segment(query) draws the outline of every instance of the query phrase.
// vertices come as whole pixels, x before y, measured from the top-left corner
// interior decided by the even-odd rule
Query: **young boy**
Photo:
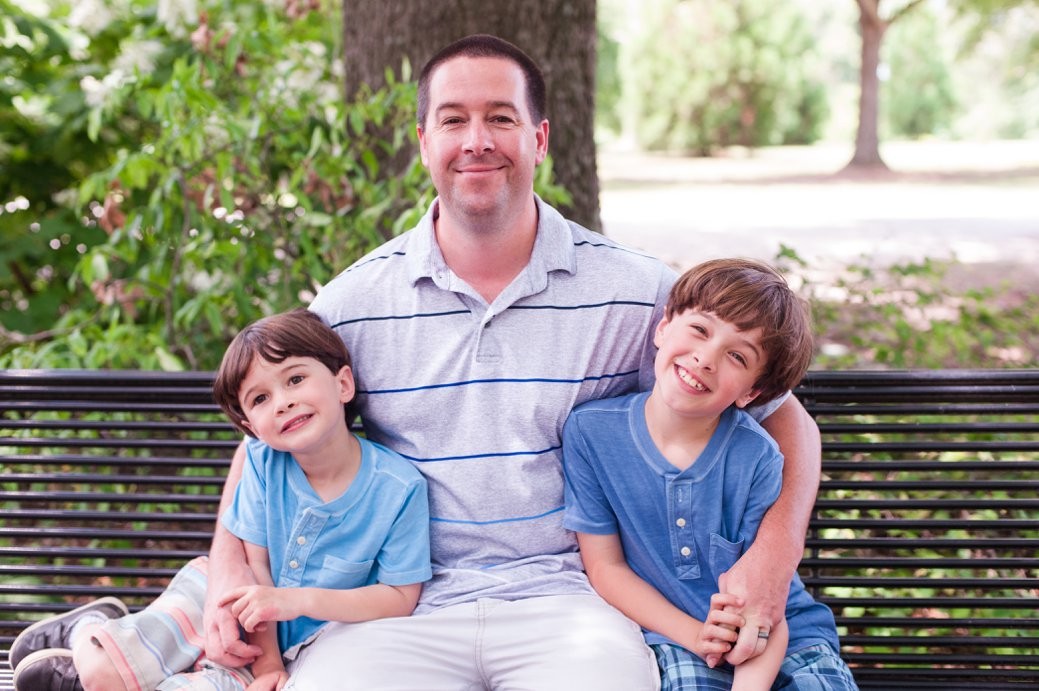
[[[426,482],[411,463],[388,449],[353,435],[348,426],[354,383],[349,355],[340,338],[314,313],[301,309],[262,319],[245,328],[228,347],[214,383],[214,398],[235,426],[249,436],[248,460],[231,506],[220,517],[226,527],[245,541],[247,562],[257,583],[227,594],[221,605],[228,606],[261,652],[248,670],[219,667],[204,659],[202,617],[205,592],[206,557],[186,564],[156,601],[139,613],[127,615],[126,606],[109,597],[28,627],[11,646],[17,691],[197,688],[266,690],[283,689],[288,679],[284,660],[291,661],[302,647],[317,637],[326,621],[356,622],[411,614],[424,582],[431,577]]]
[[[576,531],[585,569],[594,588],[609,602],[641,626],[661,669],[663,691],[682,688],[739,689],[856,689],[850,672],[839,656],[835,622],[829,608],[813,600],[797,577],[791,585],[785,622],[771,631],[758,631],[758,656],[737,666],[712,664],[728,651],[744,621],[736,612],[742,603],[734,596],[719,594],[718,578],[751,546],[763,515],[779,494],[783,459],[775,443],[742,408],[752,401],[763,402],[779,397],[801,380],[812,358],[811,326],[805,308],[780,275],[765,265],[747,260],[716,260],[699,265],[682,276],[672,289],[664,316],[654,332],[656,380],[652,391],[587,403],[575,408],[564,427],[563,446],[566,487],[565,526]],[[800,687],[796,678],[812,678],[811,685]]]

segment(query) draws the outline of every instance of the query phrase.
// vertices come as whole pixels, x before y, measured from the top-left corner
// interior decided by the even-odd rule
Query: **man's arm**
[[[797,399],[791,395],[779,408],[763,421],[762,425],[777,442],[784,457],[782,489],[779,497],[763,518],[752,546],[719,581],[720,591],[737,595],[746,603],[742,611],[747,623],[741,630],[737,643],[726,658],[735,665],[753,655],[756,647],[758,629],[770,630],[783,619],[791,581],[804,552],[804,542],[821,475],[821,445],[818,427]]]
[[[232,667],[240,667],[250,663],[261,653],[260,648],[249,644],[241,638],[237,621],[227,608],[218,605],[224,593],[236,587],[256,583],[254,575],[247,563],[243,542],[225,528],[219,518],[232,502],[235,490],[241,478],[246,456],[246,445],[243,441],[236,450],[224,486],[209,556],[204,622],[207,657],[220,664]]]

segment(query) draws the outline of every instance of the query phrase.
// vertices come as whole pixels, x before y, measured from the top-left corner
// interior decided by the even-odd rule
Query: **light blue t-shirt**
[[[587,403],[575,409],[564,426],[563,443],[566,498],[564,526],[579,533],[619,535],[630,568],[678,607],[703,622],[709,610],[711,596],[718,591],[718,576],[730,569],[753,542],[762,518],[780,493],[783,460],[774,441],[748,414],[732,406],[724,412],[708,445],[692,465],[681,472],[660,453],[649,434],[644,412],[648,392]],[[795,574],[785,612],[790,633],[789,654],[810,645],[825,643],[838,650],[835,621],[829,608],[813,599]],[[673,643],[659,634],[646,631],[647,643]]]
[[[248,456],[231,505],[221,517],[223,525],[238,538],[268,548],[272,577],[277,587],[311,587],[347,589],[373,584],[402,585],[424,582],[431,577],[428,524],[429,518],[426,482],[410,463],[385,447],[359,437],[362,459],[355,479],[342,495],[326,503],[314,492],[300,466],[288,453],[278,451],[251,437],[247,445]],[[279,644],[283,654],[312,636],[326,622],[304,617],[278,623]]]

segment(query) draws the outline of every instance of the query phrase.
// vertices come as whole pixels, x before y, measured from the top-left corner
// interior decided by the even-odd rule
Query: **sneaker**
[[[14,670],[13,680],[15,691],[84,691],[73,663],[72,652],[67,649],[46,649],[34,652],[25,657]]]
[[[70,633],[77,622],[85,615],[99,616],[106,619],[118,618],[128,615],[128,607],[116,597],[104,597],[65,613],[34,623],[22,631],[14,640],[9,651],[9,660],[12,668],[18,667],[21,661],[33,652],[51,649],[71,649]]]

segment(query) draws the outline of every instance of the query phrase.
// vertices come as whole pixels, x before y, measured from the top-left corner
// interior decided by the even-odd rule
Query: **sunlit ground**
[[[1002,141],[981,143],[918,142],[885,144],[881,152],[893,172],[880,175],[838,174],[851,155],[850,144],[771,148],[754,152],[734,151],[721,158],[701,159],[633,154],[610,149],[600,152],[601,202],[604,232],[612,238],[654,254],[680,268],[716,256],[749,256],[772,261],[783,244],[793,249],[824,275],[852,262],[887,264],[926,257],[955,261],[959,280],[986,284],[1007,279],[1039,286],[1039,141]]]

